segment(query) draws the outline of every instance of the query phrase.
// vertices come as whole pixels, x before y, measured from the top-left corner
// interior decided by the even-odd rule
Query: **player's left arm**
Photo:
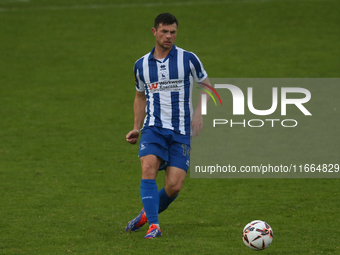
[[[198,100],[197,106],[195,110],[194,111],[192,119],[192,125],[193,135],[194,139],[196,137],[202,132],[203,128],[203,122],[201,102],[202,94],[207,94],[203,89],[200,93]],[[208,77],[207,78],[203,80],[203,81],[199,83],[202,84],[211,86],[211,84]],[[207,99],[208,101],[210,97],[207,97]],[[207,90],[206,86],[205,87]]]

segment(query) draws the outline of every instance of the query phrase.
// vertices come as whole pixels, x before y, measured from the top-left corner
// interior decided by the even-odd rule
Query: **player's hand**
[[[193,114],[192,123],[193,137],[195,138],[202,132],[203,128],[203,118],[201,113],[200,108],[196,108],[196,109]]]
[[[138,130],[133,130],[129,132],[126,136],[126,141],[131,144],[136,144],[139,137],[140,131]]]

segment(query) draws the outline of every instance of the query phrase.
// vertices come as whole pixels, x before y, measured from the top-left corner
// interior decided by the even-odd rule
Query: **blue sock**
[[[158,218],[159,200],[159,195],[157,185],[155,180],[147,179],[142,179],[141,182],[140,189],[141,197],[146,216],[147,216],[150,225],[152,223],[155,224],[159,224]]]
[[[165,191],[165,190],[163,187],[159,192],[159,209],[158,213],[160,213],[167,209],[170,204],[177,198],[178,194],[174,197],[169,197]]]

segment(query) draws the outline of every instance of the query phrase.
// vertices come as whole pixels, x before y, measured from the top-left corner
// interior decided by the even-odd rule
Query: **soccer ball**
[[[246,225],[243,230],[243,241],[245,245],[251,249],[256,250],[262,250],[266,248],[272,243],[273,237],[273,233],[272,229],[269,224],[263,221],[259,220],[254,220]]]

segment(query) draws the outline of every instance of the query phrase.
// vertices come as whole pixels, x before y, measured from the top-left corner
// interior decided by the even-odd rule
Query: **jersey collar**
[[[177,49],[176,45],[173,45],[172,49],[171,50],[164,60],[164,61],[169,58],[169,55],[174,56],[176,51],[176,47]],[[149,61],[151,60],[158,61],[153,57],[154,49],[155,51],[155,46],[151,51],[148,59]]]

